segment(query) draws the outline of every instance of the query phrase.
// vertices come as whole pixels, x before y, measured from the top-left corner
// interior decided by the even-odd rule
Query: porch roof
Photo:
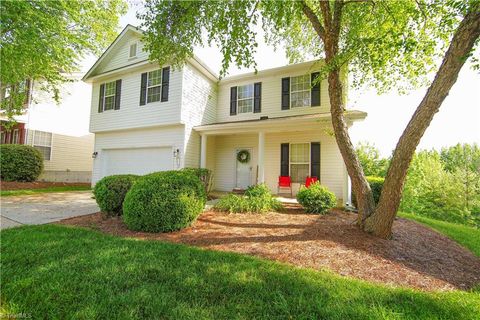
[[[255,119],[240,121],[223,122],[204,125],[194,127],[194,130],[200,133],[211,135],[217,134],[240,133],[256,132],[297,131],[301,128],[304,129],[308,129],[313,124],[320,122],[330,124],[331,116],[330,112],[323,112],[325,113],[320,113],[305,115],[300,115],[280,117],[261,119]],[[347,110],[345,115],[346,119],[349,123],[349,125],[355,121],[359,121],[364,120],[367,115],[366,112],[355,110]]]

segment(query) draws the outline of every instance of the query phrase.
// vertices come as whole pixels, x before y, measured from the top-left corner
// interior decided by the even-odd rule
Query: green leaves
[[[0,1],[0,9],[2,13],[0,17],[1,63],[0,81],[4,90],[6,86],[14,85],[30,79],[43,81],[41,90],[47,92],[57,100],[59,84],[67,80],[65,74],[78,70],[78,60],[88,53],[98,54],[116,37],[119,16],[126,12],[126,5],[124,0],[66,0],[44,1],[28,0],[24,1]],[[12,107],[6,110],[8,118],[20,114],[24,111],[24,104],[18,102],[14,92],[12,96]]]

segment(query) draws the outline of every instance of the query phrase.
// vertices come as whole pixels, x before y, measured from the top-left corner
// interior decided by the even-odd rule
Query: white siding
[[[334,138],[324,133],[323,130],[311,130],[313,131],[269,133],[265,134],[265,181],[269,188],[275,193],[277,192],[277,184],[280,173],[280,147],[281,143],[300,143],[321,142],[321,183],[329,188],[339,199],[343,197],[343,164],[342,159]],[[212,160],[212,155],[208,154],[207,161],[207,167],[211,167],[213,160],[214,174],[215,180],[214,189],[222,191],[230,191],[235,187],[236,177],[236,165],[235,150],[241,148],[253,148],[251,161],[252,169],[252,184],[255,183],[257,174],[258,140],[258,135],[240,135],[217,136],[213,139],[208,136],[208,153],[214,151],[214,159]],[[294,195],[299,188],[299,184],[293,184]]]
[[[156,128],[129,130],[95,134],[95,151],[99,153],[94,161],[92,181],[93,184],[102,178],[102,166],[104,163],[102,151],[108,149],[148,148],[151,147],[172,147],[172,153],[176,149],[183,150],[184,136],[184,125],[177,125],[160,128]],[[174,170],[183,167],[183,154],[181,154],[178,160],[174,160]],[[124,155],[128,156],[128,152]]]
[[[194,126],[206,124],[214,122],[216,116],[215,111],[217,100],[216,83],[206,77],[195,67],[188,63],[184,66],[183,71],[182,100],[182,108],[181,119],[185,126],[185,167],[199,167],[200,145],[200,137],[198,133],[193,130]]]
[[[320,95],[320,106],[316,107],[308,107],[292,108],[288,110],[281,110],[281,84],[282,78],[310,74],[316,70],[303,64],[296,68],[292,67],[286,70],[281,69],[277,72],[269,72],[264,76],[261,72],[256,76],[250,76],[236,80],[228,80],[220,81],[217,111],[217,117],[216,122],[220,122],[241,121],[245,120],[258,119],[262,116],[267,116],[271,118],[307,114],[329,112],[330,107],[326,80],[322,80]],[[261,113],[244,113],[230,116],[230,87],[237,86],[256,83],[254,82],[262,82]]]
[[[91,111],[90,132],[96,132],[107,131],[175,124],[180,124],[182,89],[182,71],[170,69],[169,96],[168,101],[164,102],[159,101],[141,106],[140,105],[141,73],[155,70],[161,68],[154,64],[137,68],[131,72],[109,77],[93,83],[91,107]],[[106,82],[118,80],[122,79],[121,99],[120,110],[110,110],[99,113],[98,110],[100,85]]]

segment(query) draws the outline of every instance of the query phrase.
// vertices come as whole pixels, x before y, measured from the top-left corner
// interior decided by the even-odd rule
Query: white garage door
[[[104,163],[102,176],[105,176],[117,174],[135,174],[142,175],[158,171],[173,170],[173,164],[172,147],[159,147],[157,148],[139,148],[119,149],[103,150]]]

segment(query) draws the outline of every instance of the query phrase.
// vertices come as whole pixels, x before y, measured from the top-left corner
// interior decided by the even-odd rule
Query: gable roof
[[[91,76],[97,68],[102,62],[105,58],[130,31],[143,37],[144,31],[138,27],[128,24],[120,33],[93,65],[87,72],[82,79],[82,81],[86,81],[94,76]],[[189,62],[199,69],[205,75],[215,81],[218,81],[219,78],[217,74],[210,69],[204,62],[194,55],[192,58],[187,59],[188,63]],[[148,60],[142,60],[123,67],[121,69],[127,68],[142,63],[148,62]],[[117,70],[111,70],[105,73],[113,72]]]

